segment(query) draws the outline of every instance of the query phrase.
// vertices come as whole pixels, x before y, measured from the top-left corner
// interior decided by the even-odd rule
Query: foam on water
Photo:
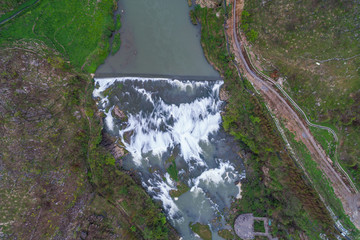
[[[225,206],[229,207],[232,198],[238,194],[238,189],[235,184],[241,177],[234,164],[224,157],[234,156],[224,151],[222,157],[215,157],[212,149],[222,148],[221,142],[225,141],[223,135],[217,137],[222,119],[220,114],[222,103],[219,97],[219,91],[222,81],[202,82],[181,81],[161,78],[155,79],[137,78],[122,78],[94,79],[97,87],[92,95],[99,100],[98,106],[105,114],[105,124],[108,130],[118,137],[131,155],[131,160],[140,171],[144,188],[148,191],[153,198],[161,201],[168,218],[187,240],[196,238],[189,228],[189,222],[210,223]],[[183,162],[182,169],[178,169],[178,179],[189,187],[189,191],[174,199],[170,195],[170,190],[177,190],[179,183],[174,181],[166,171],[164,158],[173,152],[175,148],[179,150],[175,161]],[[112,112],[116,104],[125,112],[128,120],[124,123],[113,117]],[[114,87],[109,96],[104,97],[104,91],[117,82],[122,82],[125,88],[121,91]],[[165,83],[154,88],[149,82]],[[216,232],[216,226],[209,226]],[[154,166],[153,172],[147,168]],[[125,98],[127,102],[122,102]],[[130,85],[128,81],[132,81]]]
[[[94,89],[93,94],[94,97],[102,97],[101,92],[102,92],[113,85],[113,84],[117,82],[134,81],[140,82],[157,81],[167,81],[165,82],[171,83],[172,86],[176,87],[180,90],[187,91],[188,87],[192,88],[194,87],[205,86],[209,84],[209,81],[195,81],[197,82],[185,81],[174,80],[167,78],[154,78],[134,77],[122,77],[118,78],[104,78],[94,79],[96,88]],[[220,83],[219,88],[223,82],[220,80],[215,82]]]
[[[112,111],[114,108],[114,106],[112,106],[108,111],[104,111],[105,115],[106,115],[105,119],[105,123],[109,130],[112,130],[110,131],[114,130],[114,120],[112,115]]]
[[[166,183],[157,172],[154,172],[154,177],[147,180],[147,182],[144,182],[143,185],[147,190],[149,192],[153,193],[153,198],[161,201],[163,205],[164,209],[167,213],[169,218],[173,218],[179,211],[179,209],[170,195],[169,192],[176,189],[175,184],[170,178],[169,174],[167,172],[165,175],[166,179]]]
[[[220,184],[224,184],[226,182],[230,183],[235,181],[237,176],[237,172],[235,170],[234,166],[233,166],[228,162],[220,162],[220,167],[216,168],[209,169],[205,171],[199,176],[197,178],[193,179],[193,183],[194,185],[191,190],[192,191],[197,188],[198,188],[201,183],[203,183],[207,185],[211,184],[219,186]]]
[[[220,108],[221,101],[215,96],[221,84],[217,82],[212,89],[212,96],[201,98],[189,103],[183,103],[178,105],[165,103],[161,98],[154,97],[152,93],[142,88],[134,87],[136,91],[144,96],[147,101],[153,105],[153,111],[149,113],[140,112],[128,115],[128,126],[124,129],[119,131],[120,136],[126,148],[132,155],[136,164],[140,165],[144,154],[150,153],[160,156],[170,148],[179,145],[181,150],[181,154],[186,161],[195,160],[197,165],[206,166],[206,163],[201,158],[202,150],[199,145],[201,141],[207,142],[210,134],[215,132],[219,129],[221,121]],[[107,113],[106,123],[109,129],[113,129],[111,115]],[[126,132],[132,132],[132,136],[129,143],[123,140]]]

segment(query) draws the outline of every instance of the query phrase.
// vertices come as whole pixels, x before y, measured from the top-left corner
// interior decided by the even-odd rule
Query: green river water
[[[124,73],[181,75],[212,76],[220,76],[207,61],[204,56],[200,41],[200,27],[191,24],[189,14],[189,8],[186,0],[120,0],[118,11],[121,15],[121,20],[122,26],[120,31],[122,44],[120,50],[113,56],[109,56],[104,64],[98,68],[97,73]]]

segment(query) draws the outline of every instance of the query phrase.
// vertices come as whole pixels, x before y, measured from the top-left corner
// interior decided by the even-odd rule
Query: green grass
[[[245,34],[247,38],[250,42],[255,42],[258,37],[258,35],[259,33],[253,29],[250,29],[249,27],[249,23],[251,23],[252,19],[248,11],[244,10],[242,13],[242,18],[241,16],[242,22],[241,27]]]
[[[233,233],[231,233],[233,232],[227,229],[222,229],[224,230],[219,230],[218,233],[219,236],[227,240],[231,240],[235,239],[235,237]]]
[[[318,192],[324,197],[327,203],[338,217],[338,218],[343,224],[346,229],[351,230],[354,238],[357,239],[360,235],[360,233],[352,223],[349,218],[345,213],[343,209],[342,204],[335,194],[330,182],[327,179],[319,168],[317,162],[313,161],[312,157],[310,153],[302,142],[299,142],[294,139],[295,135],[286,130],[286,134],[297,154],[302,162]]]
[[[212,238],[212,234],[208,225],[204,225],[199,223],[195,223],[195,224],[190,223],[190,227],[192,231],[196,233],[204,240],[211,240]]]
[[[259,221],[255,220],[254,223],[254,231],[257,232],[265,232],[264,221]]]
[[[119,51],[121,44],[121,42],[120,33],[116,33],[114,37],[114,39],[112,45],[112,55],[114,55]]]
[[[190,18],[193,25],[197,25],[197,23],[198,25],[197,20],[194,10],[190,10],[190,14],[189,12],[190,16]]]
[[[186,192],[190,190],[190,188],[186,185],[188,184],[182,183],[180,182],[177,186],[177,190],[171,190],[170,192],[170,196],[174,198],[177,197],[179,197]]]
[[[178,180],[178,172],[176,166],[175,160],[174,160],[167,169],[167,171],[172,179],[177,182],[178,182],[179,178]]]
[[[178,172],[175,160],[178,154],[178,152],[179,151],[175,150],[166,161],[165,163],[169,165],[166,170],[169,174],[172,180],[173,179],[177,184],[177,190],[171,190],[170,192],[170,196],[174,198],[177,197],[179,197],[186,192],[190,190],[190,189],[186,183],[181,182],[178,176]]]
[[[333,135],[326,130],[313,127],[309,127],[311,132],[315,138],[320,144],[325,151],[328,156],[334,160],[335,160],[334,157],[336,146],[337,143],[336,143],[334,138]]]
[[[82,0],[78,1],[66,0],[62,1],[58,0],[53,1],[47,0],[43,0],[35,7],[31,7],[22,15],[1,26],[0,33],[0,44],[12,42],[22,39],[37,39],[43,41],[47,45],[57,50],[78,69],[82,68],[88,72],[94,72],[98,65],[102,63],[109,53],[109,42],[108,38],[115,29],[115,25],[111,15],[114,8],[114,4],[113,0],[93,1]]]
[[[121,27],[121,15],[117,15],[116,18],[116,28],[115,26],[116,31],[119,31]]]

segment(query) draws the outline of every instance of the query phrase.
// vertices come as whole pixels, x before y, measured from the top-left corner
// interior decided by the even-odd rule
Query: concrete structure
[[[271,240],[277,240],[277,238],[273,238],[269,232],[269,222],[268,218],[262,217],[254,217],[252,213],[247,213],[249,214],[243,214],[238,216],[235,221],[234,226],[235,233],[241,238],[244,239],[254,239],[255,236],[264,236]],[[255,232],[254,229],[254,221],[263,221],[264,223],[265,232]]]

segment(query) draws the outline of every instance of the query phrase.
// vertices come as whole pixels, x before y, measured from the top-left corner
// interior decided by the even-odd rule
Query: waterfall
[[[187,239],[195,238],[189,228],[189,222],[200,222],[208,225],[218,214],[221,216],[222,209],[230,206],[231,201],[239,192],[235,182],[244,177],[242,162],[236,153],[236,145],[232,139],[224,133],[221,127],[221,110],[224,104],[219,98],[219,91],[223,81],[205,81],[175,80],[164,78],[120,77],[122,78],[109,78],[95,79],[96,88],[92,94],[98,102],[99,109],[105,113],[105,129],[117,138],[129,153],[124,162],[124,168],[138,169],[144,187],[154,199],[161,201],[168,218],[183,236]],[[178,179],[174,179],[168,172],[169,165],[175,160]],[[175,191],[181,186],[187,186],[187,190],[178,197],[171,197],[171,191]],[[115,108],[121,109],[126,116],[126,120],[117,118],[114,113]],[[224,223],[224,219],[219,219],[220,225]],[[218,229],[213,225],[210,229]]]

